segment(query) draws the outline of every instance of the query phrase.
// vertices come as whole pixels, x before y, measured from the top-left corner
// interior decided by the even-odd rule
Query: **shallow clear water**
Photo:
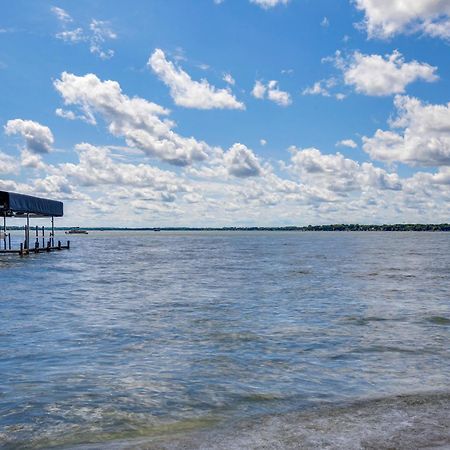
[[[71,236],[72,250],[26,257],[0,256],[0,447],[34,448],[151,436],[220,425],[238,419],[291,411],[307,411],[314,407],[377,397],[447,391],[450,368],[450,233],[402,233],[202,232],[92,232],[87,236]]]

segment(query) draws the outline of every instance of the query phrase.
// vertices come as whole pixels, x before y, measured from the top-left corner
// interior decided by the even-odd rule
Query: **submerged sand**
[[[168,436],[163,436],[137,440],[102,443],[72,447],[78,450],[89,450],[106,448],[116,450],[131,449],[166,450],[191,449],[214,450],[255,449],[395,449],[450,449],[450,393],[424,394],[362,401],[349,405],[337,407],[321,407],[312,411],[263,417],[218,428]]]

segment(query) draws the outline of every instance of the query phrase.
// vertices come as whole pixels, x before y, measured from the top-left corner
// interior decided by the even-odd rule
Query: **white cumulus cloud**
[[[365,18],[364,25],[368,33],[369,37],[388,38],[400,33],[411,33],[418,32],[446,39],[450,39],[450,2],[447,0],[355,0],[356,6],[365,13]]]
[[[397,96],[394,102],[398,115],[391,123],[391,130],[384,130],[378,129],[372,137],[363,137],[363,149],[374,159],[389,162],[397,161],[416,166],[450,166],[450,104],[425,104],[418,99],[405,96]]]
[[[290,150],[292,154],[290,170],[300,176],[301,181],[311,187],[328,191],[326,198],[337,200],[339,197],[346,196],[351,192],[364,191],[369,189],[382,190],[401,190],[401,184],[400,179],[396,173],[389,173],[384,170],[366,162],[361,164],[338,153],[334,154],[324,154],[315,148],[299,149],[292,147]]]
[[[225,164],[229,173],[237,177],[246,177],[259,176],[262,172],[262,168],[258,159],[252,151],[244,145],[236,142],[224,155]]]
[[[177,105],[189,108],[208,109],[245,109],[245,105],[242,102],[238,101],[229,89],[219,89],[209,84],[207,80],[195,81],[182,69],[167,59],[164,53],[161,49],[156,49],[151,56],[147,64],[163,82],[169,87],[171,96]]]
[[[4,128],[7,135],[12,135],[16,134],[20,135],[25,139],[26,147],[30,152],[40,154],[47,153],[51,151],[54,140],[53,134],[49,128],[34,121],[30,120],[15,119],[8,121]]]
[[[358,145],[357,144],[354,140],[350,139],[343,139],[345,140],[338,141],[335,146],[342,147],[357,148]]]
[[[157,168],[144,163],[134,164],[119,162],[114,160],[109,149],[103,147],[99,147],[86,143],[76,145],[75,149],[79,156],[79,164],[70,163],[62,164],[59,168],[59,173],[61,173],[70,180],[80,186],[95,187],[112,185],[119,187],[139,188],[144,189],[147,195],[150,191],[155,198],[166,199],[174,195],[179,192],[185,192],[186,190],[182,181],[174,173]]]
[[[337,63],[339,67],[343,70],[344,82],[348,85],[353,86],[357,92],[374,96],[382,96],[394,94],[404,93],[406,86],[414,81],[421,80],[428,82],[432,82],[438,79],[436,72],[437,68],[428,64],[416,61],[406,62],[400,52],[394,51],[392,54],[383,56],[375,54],[370,55],[366,55],[356,51],[349,60],[345,61],[338,56]]]
[[[325,79],[319,81],[314,83],[313,86],[305,88],[302,92],[302,95],[320,95],[326,97],[330,97],[334,96],[337,100],[343,100],[345,97],[345,95],[341,93],[337,93],[335,94],[330,91],[338,84],[336,78],[332,77],[331,78]]]
[[[25,148],[21,152],[21,166],[40,170],[46,170],[47,168],[46,164],[42,161],[42,155],[40,154],[34,153]]]
[[[93,124],[97,123],[95,115],[100,115],[107,124],[109,132],[115,136],[124,138],[129,146],[137,148],[150,155],[175,165],[187,165],[206,158],[209,147],[206,143],[198,141],[192,137],[186,138],[179,135],[173,131],[174,123],[166,118],[170,112],[159,105],[137,97],[131,98],[122,93],[119,83],[110,80],[102,81],[94,74],[79,76],[64,72],[59,79],[54,82],[55,87],[62,97],[66,105],[79,106],[85,120]]]
[[[1,151],[0,152],[0,174],[12,174],[17,172],[19,167],[18,161],[13,157]]]
[[[256,80],[255,84],[252,90],[252,94],[255,98],[260,99],[267,99],[281,106],[289,106],[292,102],[291,96],[288,92],[280,90],[278,86],[278,81],[272,80],[265,84],[261,80]]]

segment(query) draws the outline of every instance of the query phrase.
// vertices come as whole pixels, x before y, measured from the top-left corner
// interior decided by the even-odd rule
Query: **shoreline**
[[[64,450],[95,450],[100,449],[123,450],[139,449],[144,450],[192,450],[196,449],[227,450],[272,448],[273,449],[319,449],[326,448],[354,450],[361,449],[450,449],[450,392],[433,392],[360,400],[339,405],[322,405],[306,411],[260,416],[213,427],[184,432],[177,431],[167,435],[68,446],[52,447]]]
[[[307,226],[290,226],[278,227],[262,226],[240,227],[72,227],[62,226],[53,228],[57,231],[66,231],[77,228],[88,231],[122,231],[143,232],[147,231],[160,232],[256,232],[266,232],[270,231],[277,232],[450,232],[450,224],[443,223],[441,224],[396,224],[370,225],[348,224],[342,224]],[[5,231],[23,231],[25,226],[7,226]]]

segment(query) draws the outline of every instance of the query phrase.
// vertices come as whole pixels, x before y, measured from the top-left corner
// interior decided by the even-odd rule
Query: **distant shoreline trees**
[[[83,227],[84,230],[111,231],[206,231],[306,231],[364,231],[388,231],[405,232],[409,231],[430,232],[450,232],[450,224],[445,223],[439,224],[384,224],[380,225],[350,224],[337,224],[319,225],[297,226],[271,227],[177,227],[142,227],[138,228],[128,227]],[[7,230],[23,230],[24,226],[9,226]],[[67,230],[72,227],[57,227],[56,230]]]

